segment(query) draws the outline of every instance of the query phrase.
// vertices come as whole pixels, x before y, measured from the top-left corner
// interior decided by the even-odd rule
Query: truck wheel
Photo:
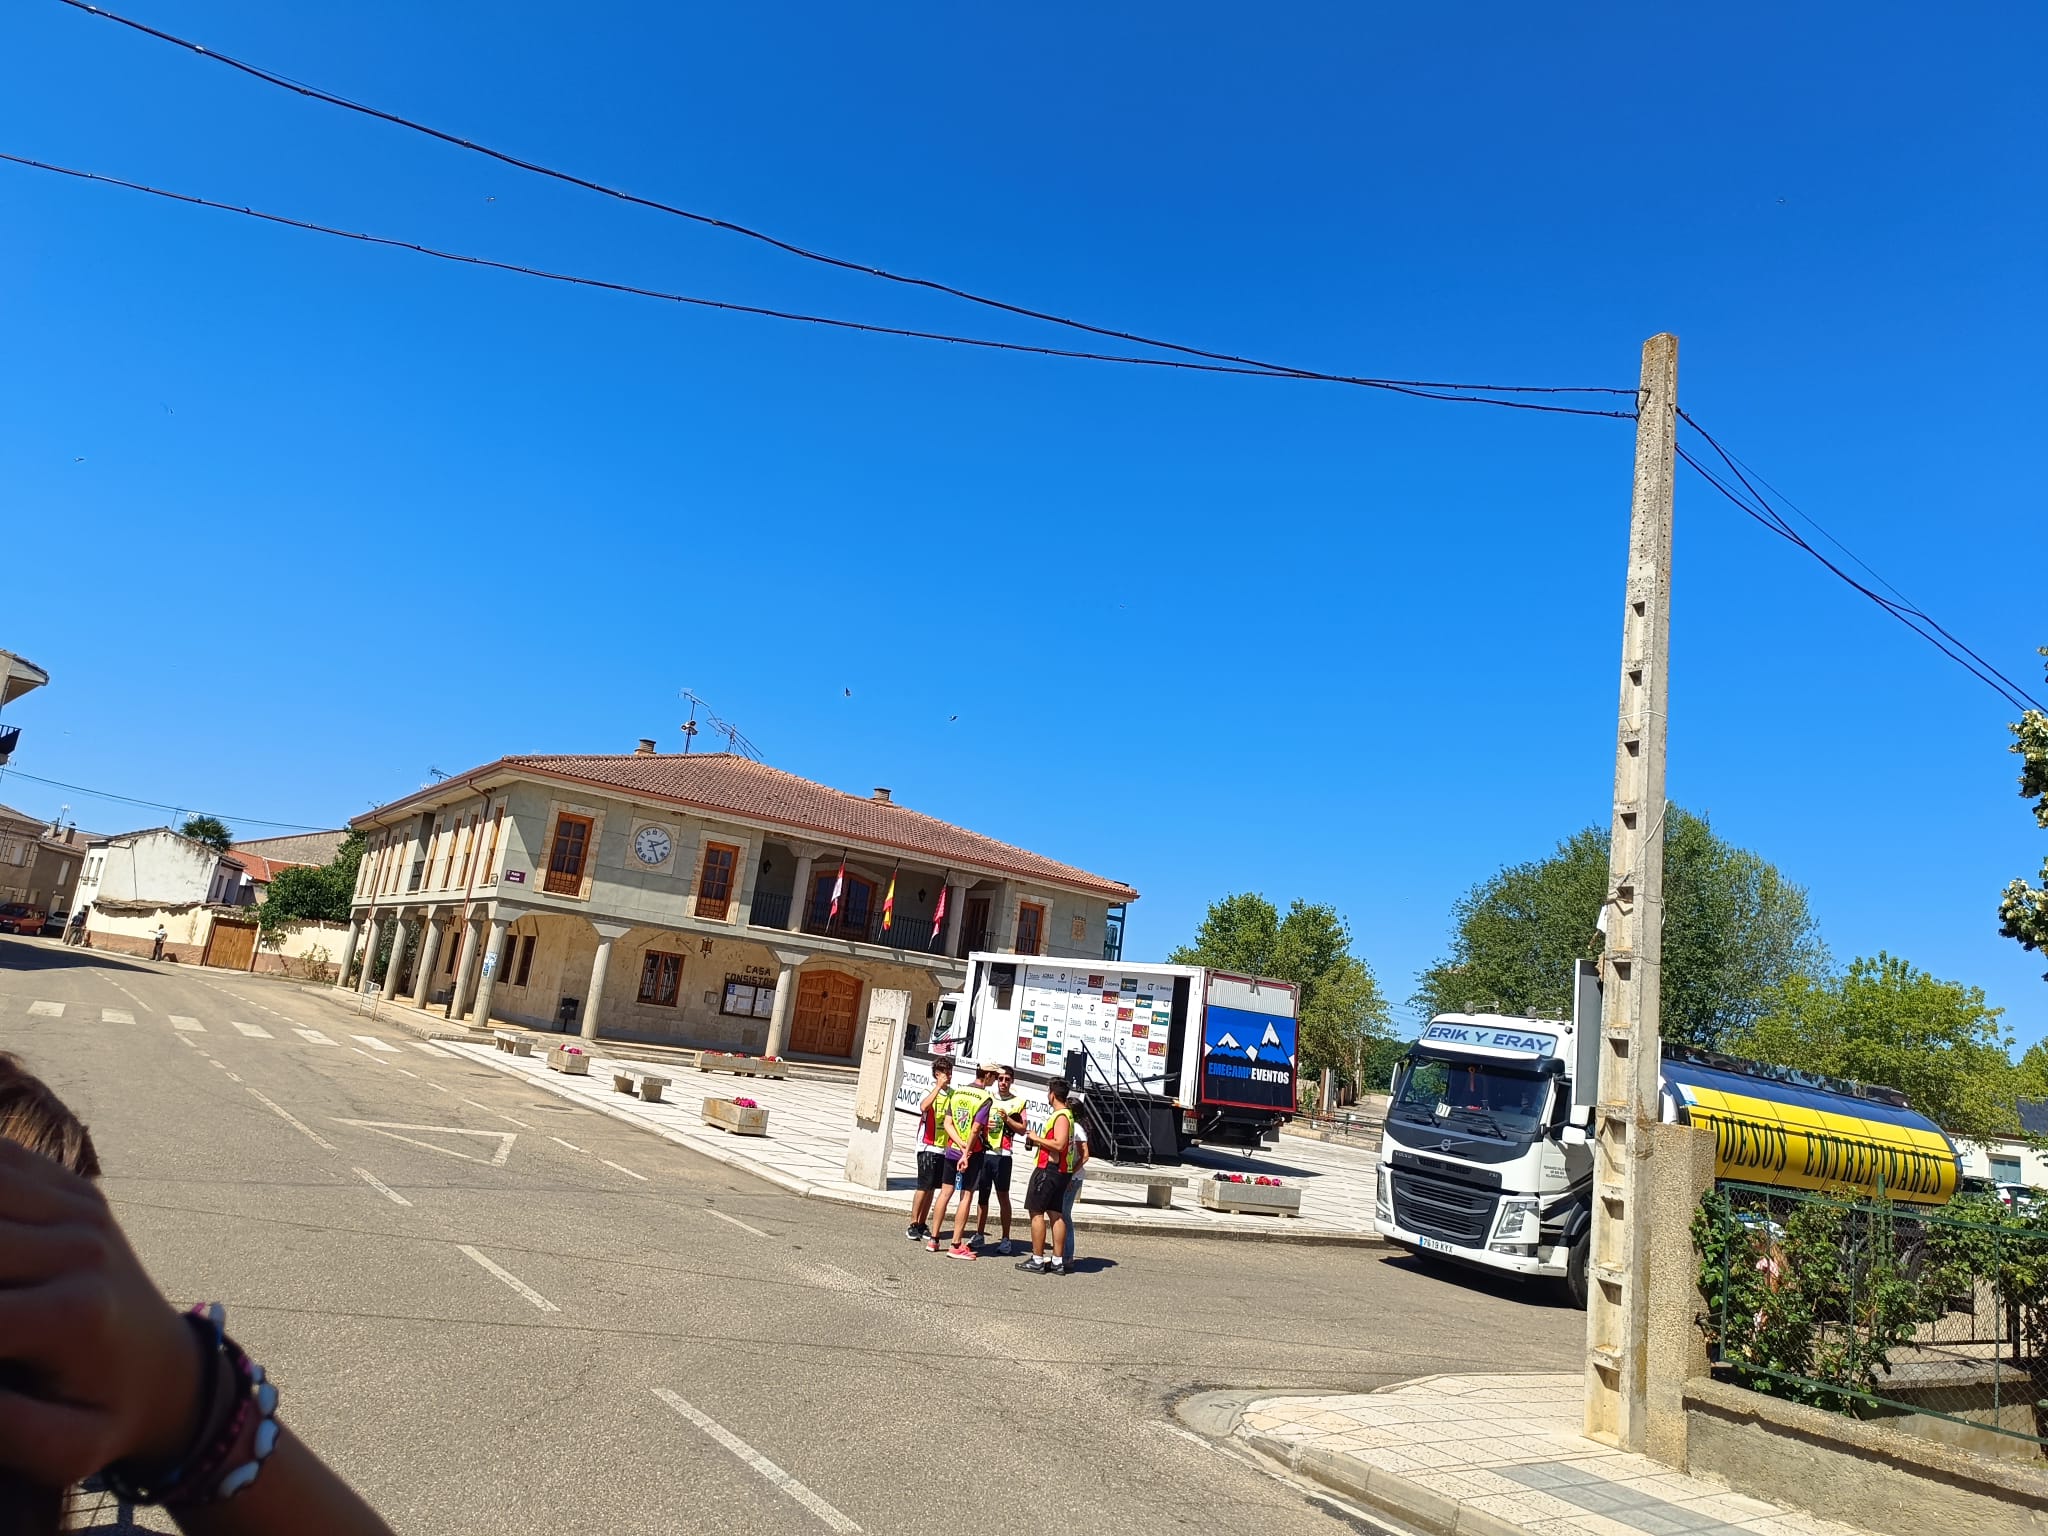
[[[1583,1235],[1573,1244],[1568,1257],[1564,1288],[1571,1305],[1578,1310],[1586,1310],[1589,1302],[1589,1278],[1588,1271],[1590,1247],[1590,1232]]]

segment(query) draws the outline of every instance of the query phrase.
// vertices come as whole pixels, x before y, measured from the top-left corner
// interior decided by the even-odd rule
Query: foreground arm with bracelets
[[[98,1471],[163,1503],[183,1530],[203,1536],[255,1536],[288,1531],[313,1536],[389,1536],[388,1527],[339,1476],[271,1417],[276,1396],[255,1367],[239,1369],[214,1320],[181,1316],[152,1284],[95,1185],[48,1159],[0,1138],[0,1469],[47,1489],[65,1488]]]

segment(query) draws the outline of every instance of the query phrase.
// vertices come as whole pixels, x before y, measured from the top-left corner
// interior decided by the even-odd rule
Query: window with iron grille
[[[683,958],[679,954],[651,951],[645,954],[638,1001],[644,1004],[671,1007],[676,1006]]]
[[[543,890],[552,894],[580,895],[593,822],[591,818],[561,813],[558,818]]]

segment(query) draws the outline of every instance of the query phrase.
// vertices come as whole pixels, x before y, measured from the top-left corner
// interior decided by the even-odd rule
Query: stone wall
[[[1685,1385],[1687,1471],[1722,1479],[1738,1492],[1803,1508],[1887,1536],[2048,1536],[2048,1474],[2021,1463],[1990,1460],[1877,1424],[1867,1423],[1698,1377]]]

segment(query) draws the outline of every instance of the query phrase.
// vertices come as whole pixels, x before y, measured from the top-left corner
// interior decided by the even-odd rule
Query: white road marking
[[[605,1165],[639,1181],[645,1182],[649,1181],[647,1176],[638,1173],[631,1169],[610,1160],[600,1159]]]
[[[183,1016],[171,1016],[171,1021],[176,1030],[189,1033],[201,1033],[206,1032],[205,1026],[194,1018]]]
[[[157,1012],[155,1008],[145,1002],[124,985],[110,977],[108,982],[117,989],[121,991],[140,1007],[144,1012]]]
[[[570,1151],[581,1153],[583,1149],[559,1137],[551,1136],[549,1138]]]
[[[560,1308],[470,1245],[459,1244],[457,1249],[489,1272],[543,1312],[558,1312]]]
[[[355,1167],[354,1172],[372,1187],[399,1206],[410,1207],[412,1202],[400,1195],[366,1169]]]
[[[334,1045],[334,1041],[319,1030],[294,1026],[294,1032],[310,1043],[318,1045]]]
[[[384,1065],[377,1057],[359,1047],[351,1047],[350,1049],[355,1053],[380,1066]]]
[[[363,1035],[355,1035],[351,1037],[375,1051],[386,1054],[397,1054],[396,1048],[380,1038]]]
[[[135,1019],[133,1013],[127,1010],[102,1008],[101,1013],[102,1022],[108,1024],[135,1024]]]
[[[225,1071],[226,1067],[225,1063],[216,1058],[209,1057],[210,1064],[217,1068]]]
[[[432,1082],[430,1079],[428,1085],[438,1091],[448,1093],[451,1091],[441,1084]]]
[[[336,1118],[338,1123],[372,1131],[398,1141],[465,1160],[486,1163],[491,1166],[505,1166],[517,1134],[454,1127]],[[499,1143],[496,1153],[488,1159],[400,1134],[404,1131],[497,1139]]]
[[[397,1070],[403,1075],[417,1079],[420,1075],[402,1067],[398,1067]]]
[[[762,1238],[772,1238],[770,1234],[737,1218],[710,1207],[704,1207],[704,1213]]]
[[[270,1031],[259,1025],[237,1021],[232,1021],[232,1027],[242,1035],[249,1038],[268,1039],[274,1038]]]
[[[863,1528],[771,1460],[670,1389],[656,1387],[652,1390],[659,1399],[714,1440],[770,1483],[802,1505],[831,1530],[842,1533],[861,1533]]]
[[[191,1048],[198,1049],[196,1043],[186,1035],[182,1034],[178,1034],[173,1037],[181,1044]]]
[[[334,1144],[326,1140],[274,1101],[254,1088],[250,1088],[245,1086],[245,1091],[249,1092],[259,1101],[322,1148],[329,1150],[337,1150]]]
[[[231,1070],[223,1068],[226,1070],[226,1076],[232,1081],[238,1083],[244,1081],[239,1075]]]
[[[442,1052],[436,1045],[425,1041],[410,1041],[416,1048],[444,1059],[446,1053]]]
[[[53,1018],[62,1018],[65,1012],[66,1003],[38,1000],[31,1003],[27,1011],[29,1015]]]

